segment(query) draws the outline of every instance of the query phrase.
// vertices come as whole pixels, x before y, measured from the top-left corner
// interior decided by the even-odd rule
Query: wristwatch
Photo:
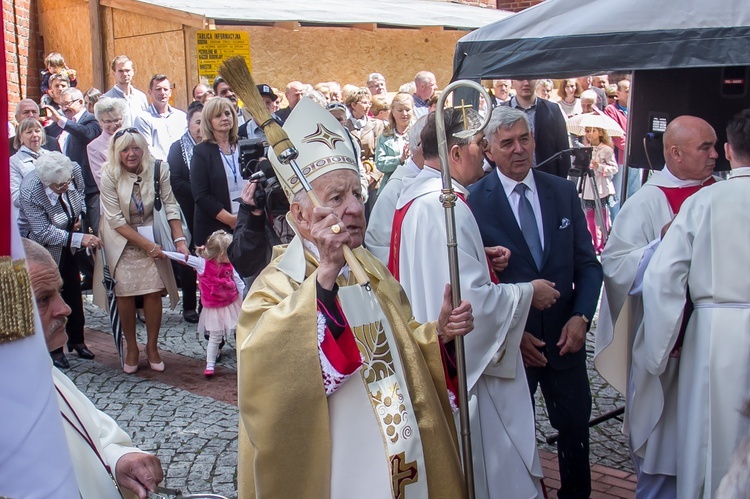
[[[590,322],[590,320],[588,317],[581,313],[577,313],[573,315],[576,316],[578,316],[582,318],[583,321],[587,324],[591,323]]]

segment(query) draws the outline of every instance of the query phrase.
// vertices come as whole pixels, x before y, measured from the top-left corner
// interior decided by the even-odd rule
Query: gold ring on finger
[[[336,234],[340,233],[341,229],[341,227],[339,224],[335,224],[331,226],[331,229],[334,234]]]

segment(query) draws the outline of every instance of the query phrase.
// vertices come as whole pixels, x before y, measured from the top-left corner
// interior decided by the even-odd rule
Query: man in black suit
[[[541,386],[551,424],[559,431],[558,452],[561,479],[560,498],[589,498],[590,482],[588,424],[591,408],[591,398],[586,366],[585,337],[596,308],[602,282],[602,269],[596,258],[574,183],[531,168],[535,143],[526,112],[507,106],[494,108],[491,121],[485,131],[489,144],[486,153],[498,168],[472,186],[469,203],[478,223],[485,247],[503,246],[511,250],[508,265],[500,275],[500,282],[513,283],[545,279],[554,283],[560,296],[554,306],[543,311],[532,308],[529,314],[521,348],[531,395]]]
[[[570,147],[568,133],[565,120],[558,105],[537,97],[535,93],[536,80],[512,80],[512,84],[517,93],[507,103],[510,107],[522,110],[527,114],[531,127],[531,131],[536,145],[532,159],[534,168],[555,154]],[[541,167],[540,170],[566,179],[570,166],[570,159],[565,155]]]
[[[62,92],[60,106],[64,116],[60,115],[54,108],[47,106],[45,108],[54,121],[47,129],[48,133],[56,140],[63,154],[81,166],[85,185],[86,217],[88,226],[97,234],[99,226],[99,190],[90,169],[87,152],[87,145],[101,134],[101,128],[94,115],[88,112],[85,107],[82,92],[76,88],[68,88]]]

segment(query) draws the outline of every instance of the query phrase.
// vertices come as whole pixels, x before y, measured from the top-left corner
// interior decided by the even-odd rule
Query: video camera
[[[574,140],[573,142],[574,148],[569,149],[572,159],[572,166],[568,172],[568,177],[579,178],[584,174],[590,173],[590,166],[592,158],[592,154],[593,148],[589,146],[585,146],[578,140]]]
[[[259,209],[263,209],[273,217],[286,214],[289,210],[290,206],[278,180],[275,172],[267,157],[268,143],[260,139],[242,139],[238,141],[239,153],[239,162],[242,179],[252,181],[258,181],[259,187],[255,192],[254,199],[255,204]]]

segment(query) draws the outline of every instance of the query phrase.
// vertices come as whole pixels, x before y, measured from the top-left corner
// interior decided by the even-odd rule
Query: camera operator
[[[259,186],[259,180],[253,180],[246,184],[240,196],[240,205],[232,242],[228,249],[228,257],[235,269],[246,282],[245,292],[247,293],[256,275],[267,265],[270,260],[271,243],[266,230],[266,219],[264,210],[256,206],[256,191]]]

